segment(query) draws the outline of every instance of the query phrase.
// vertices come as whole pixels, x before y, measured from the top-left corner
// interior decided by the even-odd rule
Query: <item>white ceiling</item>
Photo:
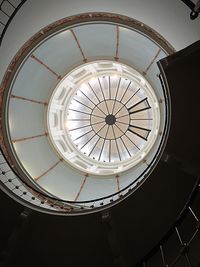
[[[79,0],[69,1],[60,0],[56,1],[42,0],[44,1],[28,1],[19,12],[10,26],[0,49],[0,80],[11,59],[22,45],[33,35],[43,27],[60,18],[89,11],[104,11],[126,15],[139,20],[158,31],[162,35],[178,50],[200,38],[200,23],[198,19],[192,23],[189,19],[189,10],[179,1],[161,1],[155,0],[151,1],[127,0],[122,1],[114,0],[89,0],[83,1]],[[64,75],[71,66],[78,65],[83,59],[70,31],[66,31],[46,42],[33,53],[36,56],[60,75]],[[30,57],[21,70],[13,88],[13,94],[41,101],[47,101],[57,82],[56,77]],[[114,56],[115,52],[116,32],[116,27],[109,25],[88,25],[73,29],[87,58]],[[10,124],[13,139],[40,134],[44,132],[44,120],[45,108],[41,105],[28,103],[18,100],[11,100],[10,111]],[[120,29],[120,40],[119,55],[122,60],[143,72],[158,50],[157,46],[139,34],[125,29]],[[57,155],[53,153],[45,137],[15,144],[16,151],[31,176],[36,177],[52,166],[58,159]],[[49,173],[47,182],[45,176],[39,181],[40,185],[61,198],[74,199],[85,176],[76,174],[69,168],[67,168],[68,178],[67,184],[64,183],[66,170],[65,164],[60,164]],[[103,195],[116,192],[118,184],[110,179],[101,180],[93,178],[94,183],[89,183],[89,176],[80,198],[87,196],[89,191],[90,198],[100,197]],[[158,96],[162,98],[159,94],[160,84],[157,77],[158,69],[155,62],[147,74],[147,78],[155,88]],[[121,188],[128,184],[134,179],[125,173],[120,181]],[[162,51],[157,60],[165,55]],[[136,172],[141,173],[140,165]],[[39,150],[44,153],[37,154]]]
[[[46,117],[47,107],[41,104],[23,100],[24,98],[43,102],[48,102],[55,87],[58,82],[57,76],[40,63],[30,56],[20,70],[13,85],[11,94],[23,99],[11,98],[9,109],[9,122],[11,138],[13,140],[26,138],[43,134],[47,131],[46,124]],[[62,162],[46,174],[42,175],[59,161],[59,155],[54,150],[49,143],[46,136],[15,142],[14,145],[17,155],[26,170],[33,179],[43,175],[38,181],[39,184],[51,193],[62,198],[74,201],[84,179],[84,173],[80,173],[74,170]],[[50,38],[34,50],[33,54],[41,61],[59,75],[64,76],[72,67],[83,63],[83,58],[78,47],[73,35],[69,29]],[[90,61],[94,58],[110,58],[114,60],[116,51],[117,29],[116,25],[102,24],[90,24],[85,26],[79,26],[72,29],[74,31],[86,58]],[[124,28],[119,26],[119,59],[143,73],[147,68],[159,50],[158,46],[147,38],[136,32]],[[78,199],[91,199],[105,196],[114,193],[128,185],[133,181],[143,172],[147,165],[143,161],[127,173],[120,174],[120,178],[117,182],[115,174],[105,179],[99,178],[89,176]],[[163,99],[163,95],[158,77],[156,76],[159,72],[155,61],[147,72],[146,78],[154,83],[154,89],[157,96],[158,100]],[[164,113],[164,105],[160,105],[161,120],[164,121],[162,117]],[[165,53],[161,51],[159,55],[161,57],[165,56]],[[153,159],[154,150],[149,156]],[[159,145],[160,136],[159,135],[157,146]],[[153,75],[149,75],[150,69]]]
[[[178,50],[192,43],[200,38],[200,18],[193,21],[189,19],[190,10],[179,0],[176,1],[172,0],[164,1],[166,0],[143,0],[145,1],[137,0],[100,0],[59,0],[55,1],[51,0],[43,0],[41,1],[27,1],[16,15],[8,29],[0,50],[0,70],[1,68],[0,79],[2,78],[4,71],[17,51],[24,43],[28,39],[43,27],[54,21],[64,17],[85,12],[108,12],[121,14],[129,16],[141,21],[156,30],[162,35]]]

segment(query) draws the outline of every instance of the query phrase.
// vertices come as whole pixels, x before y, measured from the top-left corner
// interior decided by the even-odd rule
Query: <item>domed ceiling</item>
[[[87,13],[58,21],[43,29],[29,40],[16,55],[7,71],[4,86],[4,138],[9,156],[16,167],[16,171],[29,186],[33,186],[39,192],[55,199],[63,200],[68,205],[77,205],[83,209],[89,211],[110,205],[116,201],[120,201],[136,189],[149,175],[159,160],[165,144],[168,133],[170,121],[170,102],[168,90],[162,87],[159,77],[159,72],[156,62],[160,59],[173,52],[173,48],[157,33],[147,26],[130,18],[106,13]]]

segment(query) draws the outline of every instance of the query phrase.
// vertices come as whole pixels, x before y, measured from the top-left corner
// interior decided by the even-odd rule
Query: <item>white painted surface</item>
[[[158,51],[158,47],[152,42],[144,36],[136,32],[123,28],[120,27],[120,31],[119,54],[120,59],[124,60],[134,67],[136,67],[139,72],[142,73],[147,67]]]
[[[69,31],[64,31],[48,40],[43,44],[37,50],[34,54],[47,64],[50,67],[56,71],[59,75],[63,75],[65,74],[67,69],[71,67],[74,63],[76,64],[81,63],[83,59],[81,55],[80,51],[71,32]]]
[[[59,1],[47,0],[37,1],[29,0],[20,10],[10,26],[0,49],[0,80],[3,76],[4,72],[10,61],[21,46],[33,35],[43,27],[61,18],[80,13],[92,11],[98,12],[109,12],[121,14],[129,16],[139,20],[158,31],[162,35],[178,50],[199,39],[200,35],[200,22],[198,19],[194,21],[189,21],[189,10],[181,2],[152,0],[154,1],[124,0],[125,1],[114,0],[88,0],[84,1],[78,0],[71,1],[57,0]],[[17,95],[33,99],[46,101],[56,83],[56,77],[32,59],[28,59],[27,68],[23,68],[20,75],[17,80],[13,89],[13,93]],[[55,71],[59,74],[63,74],[68,68],[81,62],[82,58],[75,42],[69,32],[65,32],[40,47],[35,54]],[[59,160],[53,152],[45,138],[39,138],[31,141],[19,143],[15,145],[17,151],[24,165],[29,171],[30,175],[34,177],[44,172]],[[22,103],[18,100],[13,100],[13,105],[11,108],[11,120],[12,134],[14,138],[18,138],[42,133],[44,129],[44,112],[40,108],[35,111],[32,105],[38,105]],[[88,27],[82,26],[82,30],[76,29],[75,30],[85,53],[86,57],[105,56],[114,56],[115,48],[115,41],[116,36],[115,27],[109,25],[109,30],[105,33],[105,26],[99,25],[98,35],[94,26],[90,25],[91,29],[87,35]],[[43,186],[51,192],[60,197],[71,200],[75,197],[83,179],[81,175],[74,175],[70,168],[60,163],[49,173],[48,178],[44,175],[39,182]],[[143,71],[153,57],[157,50],[157,47],[147,42],[142,43],[143,37],[138,37],[137,34],[128,32],[123,38],[125,31],[122,33],[122,45],[120,48],[119,53],[125,61],[128,61],[141,71]],[[115,178],[102,180],[89,177],[79,199],[94,198],[99,197],[117,191]],[[147,76],[154,86],[158,87],[158,80],[155,75],[157,74],[157,68],[154,63]],[[128,185],[131,177],[125,173],[120,182],[122,187]],[[37,124],[33,122],[40,118]],[[92,183],[87,182],[92,178]],[[66,179],[65,173],[67,173],[68,179]],[[137,170],[139,174],[140,166]],[[146,54],[142,53],[144,49]],[[57,46],[57,50],[53,49]],[[165,55],[161,54],[160,57]]]
[[[33,139],[17,142],[15,144],[16,153],[23,166],[33,179],[38,176],[42,175],[38,182],[44,189],[57,196],[69,200],[74,200],[81,187],[84,176],[84,171],[80,172],[73,169],[66,164],[60,162],[57,166],[51,169],[54,164],[59,161],[59,157],[45,137],[38,137]],[[52,92],[58,82],[57,77],[43,65],[30,57],[22,66],[13,85],[12,94],[34,100],[48,102]],[[65,73],[74,66],[84,62],[72,33],[69,30],[61,33],[49,39],[41,45],[36,48],[33,53],[37,58],[58,74]],[[46,106],[21,99],[15,99],[10,100],[9,117],[9,122],[11,135],[12,139],[24,138],[34,136],[46,132]],[[104,58],[108,57],[114,59],[116,49],[117,31],[116,26],[105,24],[95,24],[73,28],[85,55],[89,61],[95,58]],[[119,58],[130,65],[135,67],[142,73],[147,68],[158,51],[159,47],[145,37],[137,33],[119,26],[120,35],[119,46]],[[117,192],[118,189],[115,174],[110,177],[104,174],[104,178],[90,175],[79,197],[80,199],[89,200],[105,196]],[[130,171],[119,175],[120,190],[132,183],[145,169],[146,165],[142,163],[137,165]],[[152,78],[155,82],[155,94],[162,98],[162,91],[157,77],[153,77],[147,72],[148,78]],[[109,73],[112,73],[112,67],[115,71],[121,67],[104,62],[105,66],[109,69]],[[151,67],[154,75],[158,69],[155,62]],[[96,66],[99,71],[102,68],[103,62]],[[130,72],[129,67],[125,67],[124,72]],[[74,74],[80,83],[80,75]],[[163,118],[164,111],[161,107],[161,117]],[[127,138],[127,146],[132,145]],[[61,108],[65,102],[61,99]],[[57,120],[64,116],[57,115]],[[124,164],[120,171],[126,169]],[[89,161],[93,168],[96,165]],[[141,98],[133,100],[138,102]],[[165,56],[162,51],[161,56]],[[141,156],[137,156],[139,161]],[[77,164],[81,164],[79,159]],[[145,98],[142,94],[141,99]],[[84,79],[87,79],[83,73]],[[46,172],[50,167],[50,171]]]
[[[91,25],[81,26],[73,29],[80,43],[86,58],[99,57],[104,57],[109,56],[107,57],[115,56],[116,44],[116,28],[115,26],[107,25],[102,25],[95,24],[97,25]]]
[[[44,120],[44,106],[42,105],[29,102],[21,100],[11,99],[9,113],[9,121],[11,137],[13,139],[18,139],[20,138],[43,134],[45,133]]]
[[[26,141],[20,142],[15,143],[14,147],[17,154],[23,166],[27,171],[31,177],[35,178],[35,177],[39,176],[45,172],[50,168],[56,163],[59,161],[59,158],[55,155],[53,151],[50,147],[46,138],[47,137],[40,137],[42,138],[38,138]]]
[[[180,1],[168,0],[170,1],[160,0],[145,1],[137,0],[100,0],[84,0],[86,1],[78,0],[44,0],[38,1],[28,0],[19,11],[10,25],[6,34],[0,50],[0,79],[1,79],[6,68],[18,49],[33,35],[42,28],[58,19],[72,15],[87,12],[108,12],[126,15],[132,17],[145,23],[156,30],[162,35],[178,50],[192,43],[200,38],[200,20],[190,21],[189,16],[190,10]]]

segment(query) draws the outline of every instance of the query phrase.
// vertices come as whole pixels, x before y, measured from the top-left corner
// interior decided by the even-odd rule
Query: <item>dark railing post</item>
[[[0,15],[3,14],[7,18],[6,21],[1,21],[1,16],[0,19],[0,23],[3,27],[3,28],[0,33],[0,47],[2,42],[2,41],[6,31],[12,20],[18,11],[21,7],[27,0],[21,0],[21,2],[16,6],[15,6],[8,0],[3,0],[0,5]],[[8,14],[6,10],[4,10],[4,3],[8,3],[12,8],[14,10],[10,13],[12,14]]]
[[[166,262],[163,250],[163,246],[161,244],[160,247],[160,251],[163,264],[164,267],[167,267],[168,265],[167,266]]]
[[[198,218],[190,206],[188,208],[192,215],[196,221],[198,223],[199,223],[199,219]]]

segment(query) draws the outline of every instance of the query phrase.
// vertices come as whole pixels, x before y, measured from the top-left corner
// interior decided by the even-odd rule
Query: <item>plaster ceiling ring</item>
[[[150,129],[139,126],[141,129],[136,128],[138,125],[132,125],[138,130],[147,130],[143,139],[152,139],[146,151],[138,156],[138,160],[134,162],[129,161],[129,158],[136,158],[129,154],[127,149],[127,156],[122,160],[114,158],[112,153],[107,158],[107,162],[101,158],[101,151],[98,155],[99,160],[88,157],[81,149],[77,150],[74,138],[70,136],[69,131],[66,131],[65,138],[69,148],[79,153],[79,159],[78,164],[82,164],[82,168],[79,168],[77,174],[84,173],[84,178],[79,191],[75,198],[74,203],[78,203],[84,207],[93,209],[95,205],[90,205],[92,201],[98,205],[111,205],[111,199],[115,204],[132,193],[140,185],[146,180],[159,160],[167,140],[170,122],[170,98],[168,89],[164,88],[162,94],[162,99],[154,87],[149,90],[147,73],[154,63],[160,52],[173,53],[172,47],[157,33],[142,23],[124,16],[114,14],[102,13],[87,13],[64,19],[54,23],[43,29],[29,40],[19,51],[11,63],[1,86],[3,94],[2,114],[3,126],[2,124],[3,140],[2,144],[5,153],[10,160],[12,165],[20,175],[20,177],[36,190],[40,190],[44,194],[51,196],[52,192],[49,193],[47,188],[41,187],[37,180],[45,175],[46,171],[37,177],[35,182],[20,162],[16,154],[9,129],[10,125],[8,115],[8,110],[12,87],[16,79],[26,62],[31,58],[51,72],[57,80],[57,86],[59,86],[71,72],[88,65],[99,64],[104,61],[114,66],[118,65],[118,70],[110,71],[104,69],[104,73],[98,73],[92,75],[86,79],[81,79],[81,83],[73,88],[67,98],[63,109],[66,114],[75,98],[75,93],[80,94],[81,85],[88,82],[104,78],[109,79],[112,75],[116,75],[116,78],[138,83],[144,90],[143,94],[148,96],[140,99],[128,107],[123,103],[122,105],[119,100],[115,101],[112,98],[103,99],[91,109],[90,118],[90,122],[94,133],[98,133],[99,129],[95,126],[98,123],[94,117],[101,110],[106,113],[106,103],[113,107],[116,102],[119,109],[124,112],[124,118],[123,123],[118,122],[118,129],[123,134],[119,135],[115,129],[108,140],[120,139],[128,130],[130,126],[130,112],[133,112],[132,107],[142,101],[149,113],[151,111],[154,119]],[[82,57],[82,61],[77,62],[66,70],[67,75],[61,75],[44,63],[34,54],[44,44],[57,34],[66,32],[65,31],[71,32],[80,50]],[[79,45],[73,30],[85,26],[90,26],[93,25],[111,25],[115,27],[117,35],[116,42],[117,47],[114,55],[108,59],[102,59],[106,57],[87,58]],[[152,41],[158,49],[154,57],[147,67],[140,74],[137,70],[137,67],[119,58],[118,35],[120,29],[124,29],[128,32],[134,31]],[[114,193],[108,192],[104,195],[89,200],[79,199],[86,180],[94,176],[114,178],[116,185],[116,189]],[[107,112],[103,119],[105,124],[116,128],[117,120],[118,118],[111,112]],[[53,135],[48,123],[47,118],[48,131],[33,137],[34,138],[45,137],[49,136],[51,140]],[[61,156],[57,162],[47,170],[49,171],[65,161],[59,151],[56,153]],[[69,115],[63,114],[59,117],[64,121],[60,124],[64,126],[70,119]],[[69,153],[67,159],[67,165],[71,165],[72,170],[78,169],[68,160],[74,158],[73,153]],[[47,98],[44,101],[28,99],[33,102],[47,107]],[[119,70],[123,68],[123,67],[131,70],[129,74]],[[58,202],[62,203],[68,200],[60,199],[59,195],[55,194],[58,198]],[[121,176],[125,179],[129,179],[123,185],[120,180]],[[100,138],[105,139],[105,133],[100,133]],[[33,136],[22,138],[28,140]],[[126,92],[126,89],[122,89],[122,94]],[[130,176],[136,180],[129,180]],[[21,100],[26,99],[22,95]],[[148,160],[145,155],[149,156]],[[119,163],[123,160],[123,164]]]
[[[73,70],[64,77],[54,90],[48,105],[47,119],[48,131],[52,144],[62,158],[76,169],[87,170],[87,173],[97,175],[110,175],[120,173],[133,167],[145,158],[147,160],[149,152],[158,136],[160,127],[160,113],[158,101],[153,89],[143,76],[129,66],[111,61],[102,60],[83,64]],[[96,71],[94,75],[89,72],[91,68]]]

